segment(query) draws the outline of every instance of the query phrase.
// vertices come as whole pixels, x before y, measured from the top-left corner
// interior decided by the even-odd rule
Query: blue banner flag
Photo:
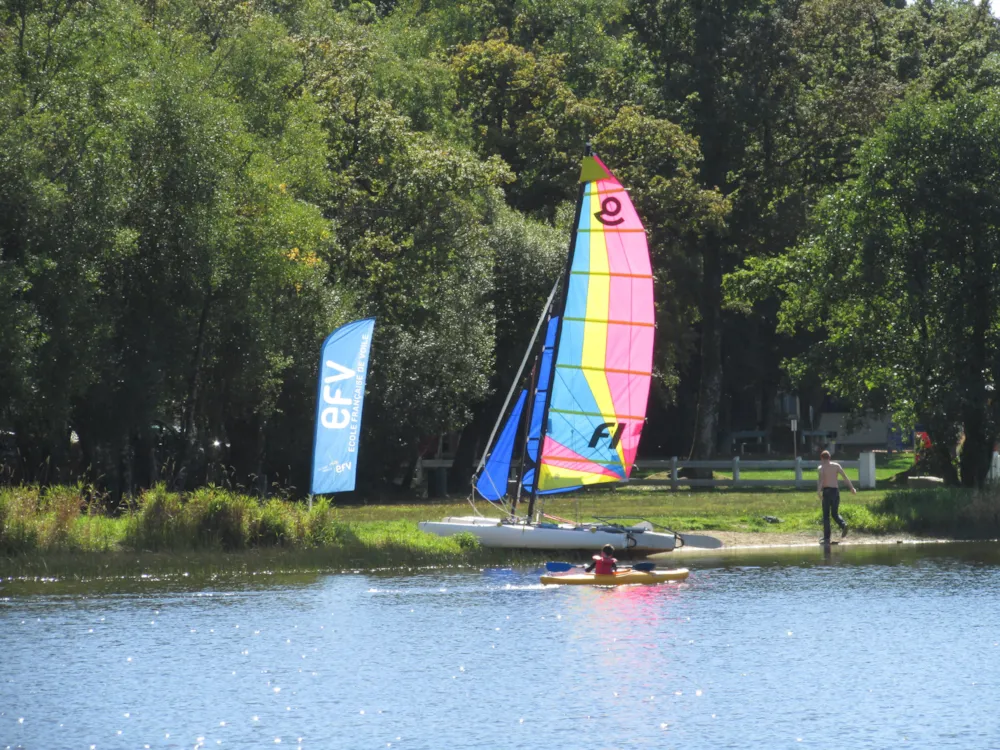
[[[354,490],[355,485],[363,402],[371,342],[375,319],[371,318],[346,324],[329,335],[322,346],[316,413],[311,493],[316,495]]]

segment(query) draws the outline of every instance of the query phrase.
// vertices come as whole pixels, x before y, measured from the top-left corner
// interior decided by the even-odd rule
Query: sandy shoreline
[[[682,547],[664,555],[673,557],[689,555],[717,554],[730,550],[764,549],[819,546],[820,534],[814,532],[775,533],[712,531],[700,531],[695,533],[708,535],[722,540],[724,548],[713,550],[691,547]],[[893,545],[907,543],[939,543],[953,540],[918,537],[906,533],[878,535],[851,532],[846,539],[840,541],[839,529],[832,539],[845,546],[866,545]]]

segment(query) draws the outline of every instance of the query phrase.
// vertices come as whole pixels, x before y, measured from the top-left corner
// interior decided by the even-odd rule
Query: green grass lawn
[[[891,457],[886,454],[876,454],[876,480],[877,486],[886,484],[899,473],[913,466],[913,453],[895,453]],[[768,470],[748,469],[740,469],[740,479],[762,479],[795,480],[795,469]],[[778,460],[783,461],[794,460],[792,456],[768,457],[745,456],[741,460],[747,462],[770,460]],[[639,466],[641,476],[653,479],[670,479],[670,472],[641,473],[641,460]],[[803,470],[803,482],[816,482],[816,474],[814,470]],[[732,479],[732,470],[714,470],[715,477],[721,479]],[[854,483],[858,481],[858,470],[849,468],[844,470]],[[811,463],[816,458],[808,458]]]
[[[675,491],[639,487],[614,490],[583,491],[572,496],[552,496],[544,504],[545,513],[575,521],[590,521],[600,518],[642,518],[681,531],[711,530],[785,532],[819,528],[821,507],[814,491],[776,490],[743,491],[722,489],[702,491]],[[381,522],[389,520],[438,520],[445,516],[472,514],[472,510],[467,500],[377,505],[338,505],[338,518],[353,522]],[[841,508],[847,519],[872,516],[870,507],[878,504],[886,494],[883,489],[852,495],[846,493]],[[488,504],[480,503],[479,510],[485,515],[500,515],[499,510],[492,514]],[[763,516],[779,517],[782,523],[768,523]]]
[[[821,507],[815,491],[815,473],[809,471],[804,477],[805,489],[779,488],[726,488],[672,491],[661,487],[624,487],[613,490],[590,490],[568,495],[552,496],[545,501],[545,512],[575,521],[589,521],[603,517],[639,517],[682,531],[712,530],[733,531],[788,532],[819,529],[821,524]],[[912,464],[912,454],[895,454],[890,458],[884,454],[876,456],[876,478],[878,489],[852,495],[846,490],[842,498],[842,513],[849,523],[858,527],[868,526],[870,531],[892,531],[892,524],[878,519],[871,509],[880,505],[890,485],[889,480]],[[444,516],[467,515],[474,512],[466,499],[392,504],[337,505],[342,519],[355,521],[420,520],[438,520]],[[759,478],[794,479],[794,470],[771,471],[741,471],[741,478]],[[479,502],[478,509],[485,515],[491,515],[489,504]],[[768,523],[763,516],[779,517],[782,523]],[[732,478],[730,474],[716,470],[715,476]],[[857,470],[848,470],[848,475],[857,480]]]

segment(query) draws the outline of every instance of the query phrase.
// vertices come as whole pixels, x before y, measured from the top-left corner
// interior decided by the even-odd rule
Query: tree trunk
[[[720,239],[710,237],[704,256],[704,276],[702,286],[701,316],[700,381],[694,439],[691,451],[692,458],[709,459],[715,455],[717,448],[717,436],[720,404],[723,384],[722,350],[721,288],[722,274],[720,252]]]
[[[969,409],[966,414],[964,422],[964,429],[965,435],[960,458],[960,476],[962,485],[966,487],[982,487],[990,467],[992,448],[991,440],[987,434],[985,414],[985,407],[978,409]]]
[[[199,322],[195,349],[189,381],[187,398],[185,403],[182,427],[181,454],[178,461],[179,467],[177,479],[178,489],[184,489],[194,461],[196,438],[196,429],[195,418],[201,378],[201,368],[204,355],[207,321],[212,299],[211,289],[205,295]]]
[[[927,426],[927,432],[932,444],[930,451],[930,457],[926,467],[936,474],[941,474],[947,485],[954,486],[959,483],[959,478],[953,463],[952,449],[957,442],[957,434],[954,426],[935,418],[926,418],[922,420]]]

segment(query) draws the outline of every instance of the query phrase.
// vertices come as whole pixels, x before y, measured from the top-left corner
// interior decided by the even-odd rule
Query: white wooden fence
[[[738,487],[769,486],[807,488],[814,486],[819,461],[800,458],[793,460],[742,460],[737,456],[729,460],[705,461],[691,461],[674,457],[667,459],[647,459],[638,461],[633,470],[660,472],[670,470],[670,479],[629,479],[628,484],[639,486],[668,486],[675,491],[679,486],[696,487],[711,487],[734,486]],[[858,461],[837,461],[846,470],[857,470],[858,489],[875,489],[875,454],[869,452],[860,454]],[[697,479],[678,476],[680,471],[685,468],[730,471],[733,478]],[[769,478],[747,479],[741,478],[741,470],[752,471],[767,471],[795,469],[795,479],[775,479]],[[426,471],[445,471],[452,466],[452,459],[424,459],[417,463],[418,476],[422,481]],[[1000,475],[1000,456],[995,459]]]
[[[737,455],[730,460],[706,461],[686,460],[675,457],[668,459],[649,459],[637,461],[634,470],[660,472],[670,470],[670,479],[629,479],[628,484],[640,486],[668,486],[675,491],[681,485],[690,487],[751,486],[790,486],[798,488],[807,488],[816,481],[816,472],[820,462],[816,460],[806,460],[800,457],[794,460],[742,460]],[[861,453],[858,461],[837,461],[845,470],[852,469],[857,470],[858,489],[875,489],[875,453]],[[679,476],[680,470],[685,468],[730,471],[733,478],[696,479]],[[773,479],[769,478],[747,479],[741,478],[741,470],[759,471],[788,470],[795,469],[795,479]]]

